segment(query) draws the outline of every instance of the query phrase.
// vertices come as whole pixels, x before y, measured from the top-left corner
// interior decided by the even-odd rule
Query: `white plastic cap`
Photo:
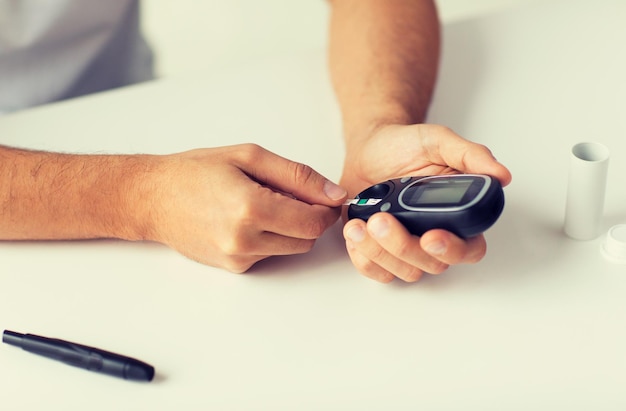
[[[602,245],[602,252],[606,258],[613,262],[626,264],[626,224],[620,224],[610,228]]]

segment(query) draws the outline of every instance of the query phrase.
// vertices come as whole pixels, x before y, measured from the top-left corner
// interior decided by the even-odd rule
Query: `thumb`
[[[496,159],[488,148],[480,144],[470,143],[471,147],[469,148],[467,157],[463,165],[467,168],[463,172],[481,174],[486,174],[496,178],[500,181],[503,186],[507,185],[511,182],[512,178],[510,171]]]
[[[510,171],[495,158],[490,150],[486,146],[466,140],[455,134],[452,138],[446,139],[441,139],[442,143],[439,149],[442,156],[447,164],[464,173],[486,174],[497,178],[504,187],[511,182],[512,178]]]

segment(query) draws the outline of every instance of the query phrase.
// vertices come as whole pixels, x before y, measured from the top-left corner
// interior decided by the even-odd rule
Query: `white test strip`
[[[357,198],[353,199],[349,199],[344,202],[344,205],[375,205],[382,201],[382,199],[374,198],[364,198],[362,199]]]

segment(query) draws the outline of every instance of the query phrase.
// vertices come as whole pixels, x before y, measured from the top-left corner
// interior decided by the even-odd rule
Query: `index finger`
[[[326,229],[335,223],[340,214],[340,209],[316,204],[310,204],[273,191],[268,188],[261,187],[262,193],[258,193],[256,204],[257,211],[253,214],[255,219],[260,222],[263,230],[288,237],[303,239],[315,239],[320,237]]]
[[[283,192],[291,195],[310,204],[321,204],[334,207],[340,206],[347,196],[347,191],[320,174],[311,167],[307,165],[289,160],[254,144],[246,144],[247,150],[242,150],[242,159],[239,168],[257,181],[268,185]]]

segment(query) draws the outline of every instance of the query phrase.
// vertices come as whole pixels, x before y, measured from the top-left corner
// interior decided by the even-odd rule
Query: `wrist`
[[[126,227],[121,227],[122,238],[126,240],[137,241],[145,240],[163,242],[158,228],[162,213],[164,196],[163,192],[168,183],[167,179],[168,173],[168,156],[152,155],[129,156],[125,161],[123,182],[121,192],[122,196],[119,209],[121,214],[118,220],[126,223]]]
[[[366,106],[375,107],[375,111],[371,112],[364,110],[353,112],[344,112],[343,117],[343,133],[346,145],[347,153],[354,151],[358,151],[367,141],[377,134],[383,129],[390,126],[404,126],[423,123],[425,118],[425,110],[418,110],[410,107],[406,104],[402,104],[398,102],[392,102],[385,103],[377,102]]]

